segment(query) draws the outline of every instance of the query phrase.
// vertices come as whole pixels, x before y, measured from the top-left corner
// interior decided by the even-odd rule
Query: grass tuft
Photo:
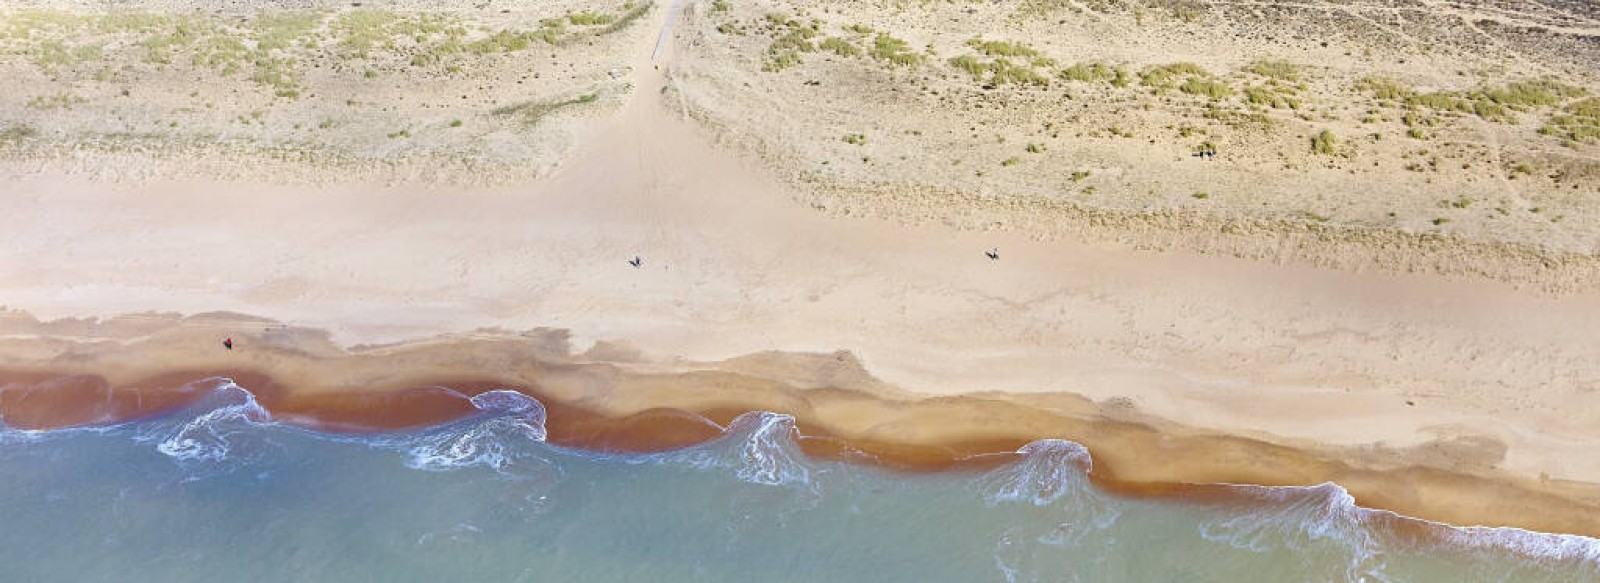
[[[829,51],[844,57],[856,57],[864,54],[861,48],[848,40],[837,37],[829,37],[821,42],[819,46],[822,50]]]
[[[1117,71],[1102,63],[1079,63],[1061,70],[1059,74],[1062,78],[1071,81],[1089,83],[1107,81],[1111,81],[1117,78]]]
[[[1323,155],[1337,155],[1338,141],[1336,137],[1330,130],[1324,129],[1311,139],[1311,152]]]
[[[1218,100],[1228,97],[1233,93],[1233,89],[1226,83],[1196,76],[1187,79],[1183,84],[1179,86],[1179,90],[1186,94],[1204,96],[1214,100]]]
[[[1275,80],[1291,82],[1300,80],[1300,69],[1297,65],[1281,60],[1263,60],[1257,61],[1246,68],[1248,72]]]
[[[1180,79],[1186,79],[1196,77],[1208,78],[1212,75],[1204,69],[1192,63],[1183,62],[1149,67],[1140,73],[1141,84],[1162,91],[1170,89],[1177,85]]]
[[[873,58],[885,61],[897,66],[915,66],[921,64],[923,60],[923,56],[914,52],[907,42],[884,33],[878,33],[874,38],[873,45],[869,52]]]
[[[995,41],[985,41],[979,38],[968,40],[967,45],[984,55],[994,57],[1035,57],[1039,55],[1038,51],[1023,43],[1017,42]]]
[[[529,102],[496,108],[491,113],[497,116],[506,117],[520,117],[525,125],[530,126],[535,125],[544,118],[558,111],[575,106],[593,103],[597,101],[599,97],[598,93],[589,93],[577,97],[551,102]]]

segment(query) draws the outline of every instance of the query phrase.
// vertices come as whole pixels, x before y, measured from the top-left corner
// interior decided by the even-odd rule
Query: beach
[[[33,145],[0,161],[0,213],[13,219],[0,236],[0,420],[13,429],[40,430],[141,418],[195,403],[199,380],[229,377],[285,422],[338,431],[394,430],[450,422],[475,411],[461,397],[510,388],[544,404],[550,443],[595,451],[657,452],[707,442],[751,410],[793,415],[805,455],[911,472],[996,465],[1029,442],[1057,438],[1083,444],[1094,458],[1091,482],[1127,496],[1204,496],[1219,484],[1343,487],[1359,506],[1436,522],[1600,537],[1600,343],[1600,300],[1587,199],[1571,199],[1567,222],[1475,229],[1429,235],[1377,225],[1287,224],[1283,214],[1190,216],[1167,205],[1101,220],[1019,206],[1006,227],[981,227],[990,210],[951,198],[915,198],[932,216],[901,205],[820,204],[822,192],[872,198],[853,173],[835,182],[809,183],[792,170],[801,156],[753,142],[757,121],[782,129],[794,118],[763,119],[754,104],[717,102],[741,76],[709,78],[704,35],[711,2],[653,7],[636,22],[570,58],[595,65],[570,86],[540,87],[541,95],[586,95],[591,82],[614,89],[524,133],[493,130],[531,145],[523,158],[458,157],[444,141],[401,156],[349,147],[328,159],[265,155],[258,151],[69,148]],[[699,10],[679,17],[664,50],[652,59],[668,10]],[[919,171],[909,164],[868,172],[890,183]],[[1230,233],[1219,224],[1253,225],[1251,232]],[[1541,246],[1555,227],[1567,238]]]

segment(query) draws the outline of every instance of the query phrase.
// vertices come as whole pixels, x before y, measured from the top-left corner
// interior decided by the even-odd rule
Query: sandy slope
[[[1545,297],[1493,283],[1315,269],[1178,253],[1146,253],[1118,247],[829,217],[792,203],[789,194],[759,169],[720,150],[686,120],[650,57],[656,38],[634,40],[634,98],[547,181],[477,190],[350,183],[319,187],[212,181],[196,176],[119,185],[7,165],[0,215],[15,218],[0,234],[0,303],[44,320],[155,311],[187,313],[228,310],[326,330],[341,344],[385,342],[481,328],[570,330],[579,351],[602,339],[594,357],[648,370],[679,370],[758,351],[854,352],[869,372],[891,385],[921,394],[1074,392],[1100,404],[1098,415],[1155,416],[1197,430],[1242,434],[1356,460],[1377,451],[1391,467],[1415,464],[1510,482],[1561,497],[1559,503],[1593,513],[1600,503],[1600,460],[1592,455],[1600,430],[1600,294]],[[0,321],[0,335],[94,339],[97,333],[39,326],[15,312]],[[7,344],[6,366],[45,366],[59,351]],[[214,337],[255,335],[259,323],[224,321],[195,324]],[[783,358],[727,363],[752,376],[784,377]],[[172,353],[132,361],[132,368],[181,368],[187,357]],[[1412,478],[1397,474],[1352,488],[1373,495]],[[1480,520],[1528,525],[1502,509]],[[1468,506],[1432,516],[1475,516]],[[1002,258],[991,262],[982,252],[997,247]]]
[[[1298,2],[1289,4],[1196,0],[1163,2],[1138,0],[906,3],[889,1],[747,1],[692,4],[679,33],[685,56],[672,74],[692,116],[723,133],[729,145],[758,154],[804,203],[830,213],[1089,240],[1337,267],[1467,275],[1562,291],[1600,286],[1595,195],[1600,192],[1600,149],[1595,138],[1564,140],[1552,121],[1596,92],[1600,12],[1551,0],[1525,2],[1515,19],[1487,3]],[[1499,89],[1531,84],[1560,85],[1573,93],[1542,106],[1517,105]],[[1438,110],[1423,101],[1475,93],[1486,95],[1482,114]],[[1377,98],[1373,83],[1391,85],[1406,97]],[[1322,131],[1331,137],[1325,152],[1311,146]]]

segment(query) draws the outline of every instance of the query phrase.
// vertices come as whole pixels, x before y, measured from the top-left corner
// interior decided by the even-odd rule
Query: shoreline
[[[805,198],[775,179],[784,170],[732,155],[670,102],[673,43],[660,73],[646,56],[656,35],[634,32],[627,102],[601,119],[568,120],[575,140],[557,167],[539,180],[468,189],[373,177],[382,171],[306,166],[303,176],[246,156],[217,159],[247,167],[218,179],[203,161],[170,173],[141,158],[107,182],[55,167],[9,174],[0,212],[28,219],[0,233],[15,261],[0,265],[0,414],[16,424],[43,427],[104,422],[166,410],[195,396],[182,387],[211,376],[233,377],[283,419],[353,429],[414,425],[471,413],[462,394],[512,386],[546,404],[553,442],[647,449],[703,442],[739,413],[765,411],[794,415],[812,455],[828,459],[868,454],[889,465],[934,469],[1010,451],[1041,438],[1068,438],[1094,449],[1097,480],[1159,495],[1219,482],[1307,486],[1335,480],[1363,505],[1452,524],[1499,524],[1600,537],[1600,460],[1592,455],[1600,420],[1600,300],[1586,261],[1550,266],[1529,255],[1505,268],[1535,290],[1516,289],[1503,278],[1394,273],[1359,257],[1343,270],[1316,269],[1274,254],[1279,264],[1157,248],[1210,227],[1153,233],[1137,220],[1110,235],[1044,240],[1034,234],[909,225],[872,215],[845,220],[794,203]],[[1279,251],[1334,244],[1254,232]],[[92,171],[105,163],[92,154],[75,162]],[[236,338],[240,350],[223,352],[224,337]]]
[[[1361,507],[1448,525],[1510,527],[1539,532],[1599,537],[1600,511],[1591,489],[1523,479],[1490,468],[1450,469],[1407,450],[1373,451],[1355,458],[1337,448],[1297,448],[1146,417],[1133,419],[1071,395],[913,395],[880,384],[847,355],[766,355],[771,376],[756,376],[750,366],[724,363],[674,364],[665,369],[562,354],[559,332],[443,338],[349,351],[305,341],[319,336],[311,331],[276,328],[268,321],[235,319],[235,326],[265,325],[267,332],[236,335],[238,349],[212,358],[177,359],[213,339],[212,325],[177,325],[133,338],[55,339],[7,337],[0,355],[0,416],[9,428],[33,431],[110,424],[169,413],[209,395],[208,379],[228,379],[251,392],[275,419],[315,430],[362,433],[412,429],[461,419],[477,412],[467,398],[492,390],[515,390],[545,405],[549,443],[588,451],[644,453],[682,448],[719,438],[735,417],[755,410],[794,416],[801,451],[816,459],[850,461],[906,472],[931,472],[990,467],[1010,461],[1023,445],[1045,439],[1065,439],[1084,445],[1093,455],[1095,485],[1124,496],[1188,499],[1227,498],[1229,485],[1309,487],[1331,481],[1347,491]],[[796,381],[807,377],[839,381],[808,388]],[[36,347],[47,344],[59,353],[47,359]]]

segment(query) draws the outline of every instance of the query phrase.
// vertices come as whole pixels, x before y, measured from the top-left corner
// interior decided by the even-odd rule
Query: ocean
[[[276,419],[245,388],[220,380],[206,398],[178,412],[109,426],[41,431],[0,428],[0,581],[594,581],[1073,581],[1300,582],[1383,581],[1600,581],[1600,540],[1506,529],[1443,527],[1360,508],[1335,484],[1298,488],[1233,487],[1227,499],[1123,496],[1099,490],[1086,477],[1093,467],[1092,454],[1069,440],[1028,443],[1013,462],[983,469],[906,473],[853,462],[816,460],[800,454],[791,417],[755,411],[734,419],[721,438],[683,449],[649,454],[609,454],[568,449],[545,443],[545,408],[520,392],[490,391],[471,398],[478,414],[449,423],[400,432],[354,434],[312,430]]]

